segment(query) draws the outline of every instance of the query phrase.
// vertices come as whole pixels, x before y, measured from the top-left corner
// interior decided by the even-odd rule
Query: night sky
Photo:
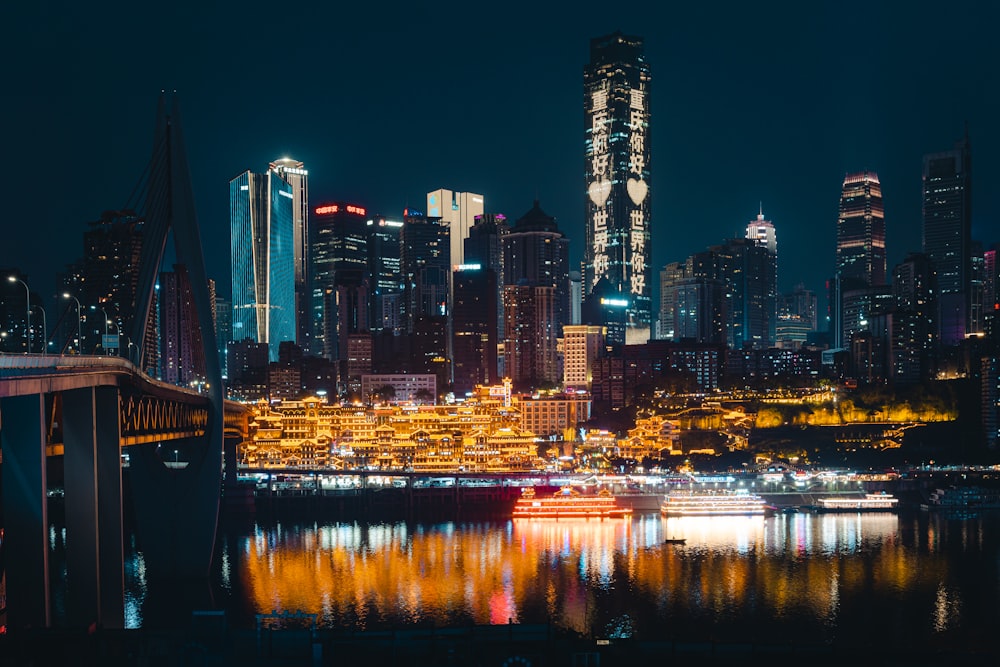
[[[440,187],[485,194],[487,209],[515,219],[529,210],[535,197],[571,239],[574,268],[582,256],[584,197],[582,76],[591,38],[618,30],[643,37],[652,71],[652,234],[654,270],[738,233],[756,216],[759,201],[778,233],[780,289],[802,282],[818,292],[833,269],[839,189],[845,172],[872,169],[880,175],[885,199],[889,268],[920,246],[921,155],[951,148],[968,123],[973,153],[974,239],[1000,242],[1000,52],[998,3],[984,1],[684,3],[651,2],[501,3],[343,3],[205,2],[195,4],[31,2],[0,10],[4,80],[0,119],[3,129],[3,231],[0,266],[26,270],[33,290],[51,300],[57,272],[81,255],[84,224],[125,203],[148,159],[160,89],[178,90],[208,268],[223,295],[229,294],[228,180],[244,170],[264,171],[270,160],[290,155],[310,169],[310,203],[342,199],[397,218],[407,205],[423,210],[426,192]]]

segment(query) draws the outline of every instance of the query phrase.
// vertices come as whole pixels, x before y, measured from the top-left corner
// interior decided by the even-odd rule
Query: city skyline
[[[110,43],[73,50],[98,20],[126,35],[141,23],[134,14],[34,16],[22,16],[26,30],[7,45],[16,49],[23,38],[47,45],[27,69],[14,74],[15,99],[2,113],[6,126],[26,129],[10,136],[12,152],[53,166],[50,179],[23,179],[23,162],[8,160],[5,183],[21,182],[10,212],[15,221],[0,252],[0,265],[27,270],[31,288],[47,301],[55,292],[55,274],[80,256],[80,238],[87,222],[124,203],[144,164],[155,102],[162,86],[179,93],[210,277],[219,281],[219,294],[230,295],[228,262],[217,250],[228,247],[227,182],[241,172],[287,156],[303,162],[310,173],[310,200],[353,201],[377,214],[400,218],[404,207],[422,207],[426,193],[441,187],[484,194],[488,210],[514,218],[538,197],[571,241],[571,267],[583,260],[585,215],[579,165],[583,129],[580,95],[590,39],[616,31],[641,37],[657,83],[652,90],[652,158],[658,165],[650,186],[657,203],[651,219],[652,271],[739,234],[760,203],[782,237],[779,292],[801,282],[818,293],[833,269],[839,187],[846,172],[878,171],[885,193],[888,270],[920,246],[922,156],[950,150],[968,125],[975,165],[972,237],[987,244],[996,241],[1000,204],[988,185],[1000,177],[1000,138],[989,120],[997,114],[1000,92],[987,84],[988,33],[997,9],[958,2],[949,15],[928,20],[918,5],[905,15],[886,7],[873,7],[870,28],[885,34],[882,48],[846,58],[862,37],[834,29],[850,22],[833,7],[798,8],[796,23],[782,17],[781,5],[750,10],[733,6],[723,21],[696,7],[668,16],[650,4],[645,14],[596,19],[586,9],[568,17],[540,7],[531,16],[482,16],[484,33],[451,35],[450,45],[407,50],[394,39],[429,28],[432,21],[417,9],[404,9],[380,26],[362,9],[349,9],[350,29],[330,54],[317,48],[330,9],[302,9],[313,21],[295,21],[303,33],[296,62],[316,63],[312,74],[298,74],[277,61],[256,75],[282,75],[289,85],[310,83],[294,124],[278,112],[288,99],[242,101],[255,79],[224,66],[243,41],[267,44],[265,26],[250,22],[245,35],[213,32],[225,17],[210,10],[197,27],[171,21],[149,28],[149,54],[125,62]],[[861,109],[841,98],[841,88],[857,66],[877,71]],[[426,85],[428,72],[446,72],[460,95]],[[502,36],[524,48],[480,49],[488,36]],[[185,40],[211,57],[196,63],[180,46]],[[943,83],[933,96],[916,83],[928,75]],[[49,230],[50,245],[38,244],[37,228]],[[69,52],[79,59],[71,68],[61,66]],[[326,70],[340,78],[322,84]],[[64,99],[80,101],[66,113]]]

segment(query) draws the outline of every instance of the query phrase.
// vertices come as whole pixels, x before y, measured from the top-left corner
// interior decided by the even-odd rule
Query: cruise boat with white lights
[[[578,518],[622,518],[631,516],[631,508],[618,506],[615,498],[606,488],[594,495],[582,494],[570,487],[563,487],[553,495],[544,497],[536,495],[534,487],[526,487],[515,504],[512,518],[551,519]]]
[[[848,512],[871,511],[896,511],[898,504],[898,498],[886,493],[869,493],[862,497],[844,497],[836,496],[819,498],[817,510],[824,512]]]
[[[769,508],[765,501],[761,496],[741,491],[718,490],[716,491],[681,491],[668,493],[665,497],[660,509],[662,515],[670,517],[702,516],[745,515],[749,516],[764,515]]]

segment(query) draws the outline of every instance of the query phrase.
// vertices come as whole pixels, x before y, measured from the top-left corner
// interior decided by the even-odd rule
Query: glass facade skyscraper
[[[296,340],[296,318],[293,213],[293,187],[275,171],[270,170],[263,175],[246,171],[230,181],[230,214],[231,230],[233,337],[235,341],[248,340],[269,345],[269,359],[277,362],[279,342]]]
[[[626,342],[643,343],[650,337],[652,269],[650,258],[650,232],[651,210],[650,69],[644,55],[642,38],[617,33],[591,40],[589,64],[584,68],[585,217],[586,225],[583,290],[588,296],[603,277],[622,300],[626,301]]]
[[[952,345],[962,340],[966,333],[972,332],[970,295],[971,269],[971,153],[967,137],[952,150],[924,156],[923,168],[923,251],[929,257],[936,275],[936,283],[939,306],[938,333],[943,344]]]
[[[312,325],[309,315],[311,300],[309,281],[310,276],[308,263],[309,253],[309,218],[308,173],[302,162],[289,158],[283,158],[270,163],[269,168],[276,172],[292,186],[293,204],[293,243],[297,332],[296,343],[304,349],[311,349]]]
[[[848,289],[884,285],[886,273],[885,223],[881,186],[877,174],[869,171],[846,175],[843,183],[837,230],[837,242],[836,255],[837,271],[844,289]]]

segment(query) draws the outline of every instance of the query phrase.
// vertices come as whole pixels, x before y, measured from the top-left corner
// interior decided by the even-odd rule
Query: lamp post
[[[82,324],[81,303],[75,296],[67,292],[61,296],[65,299],[73,299],[76,305],[77,311],[77,338],[75,347],[77,354],[80,354],[82,345]]]
[[[26,282],[20,279],[12,275],[8,277],[8,282],[12,283],[17,282],[21,283],[24,287],[26,291],[26,326],[27,352],[31,353],[31,314],[30,291]]]
[[[41,305],[34,306],[41,312],[42,316],[42,331],[43,335],[42,338],[42,342],[41,353],[43,354],[47,353],[48,336],[47,335],[47,320],[46,313],[44,309]]]

